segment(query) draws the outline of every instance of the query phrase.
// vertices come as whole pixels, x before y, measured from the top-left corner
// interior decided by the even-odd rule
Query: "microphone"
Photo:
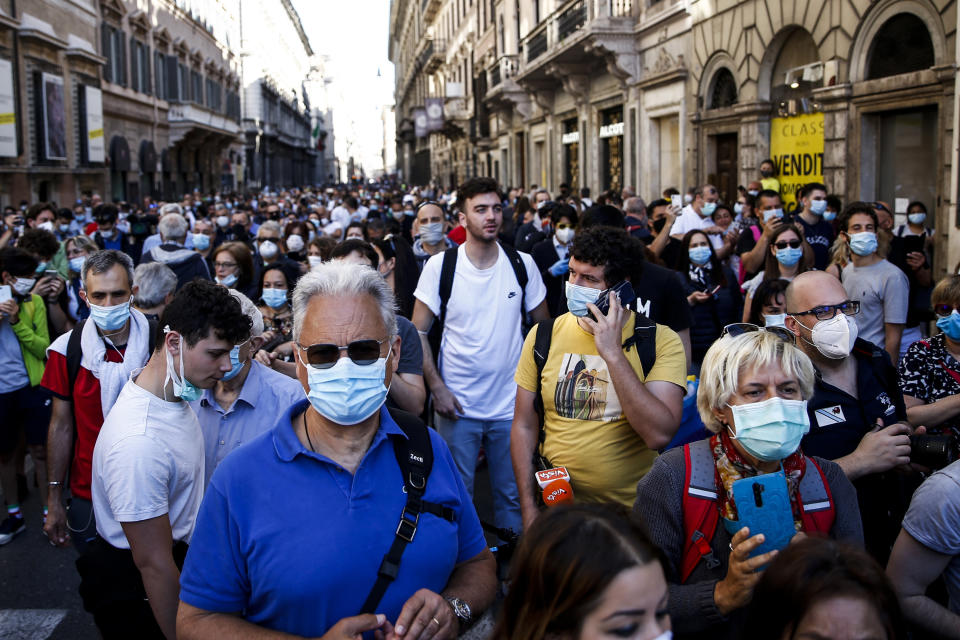
[[[572,504],[574,500],[573,491],[570,482],[570,476],[565,467],[559,467],[540,471],[536,471],[535,476],[538,484],[542,492],[542,497],[544,504],[548,507],[554,507],[560,504]]]

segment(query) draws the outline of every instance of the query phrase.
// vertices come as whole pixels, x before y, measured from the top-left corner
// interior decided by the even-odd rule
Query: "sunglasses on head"
[[[734,323],[725,326],[720,335],[720,340],[726,336],[735,337],[753,332],[762,331],[770,333],[784,341],[795,345],[796,339],[794,334],[785,328],[773,326],[769,327],[763,327],[750,323]]]
[[[777,241],[774,246],[778,249],[784,249],[788,247],[793,248],[799,248],[803,242],[800,240],[783,240],[781,241]]]
[[[306,354],[306,364],[318,369],[325,369],[334,366],[339,359],[341,351],[346,350],[348,356],[355,364],[365,366],[375,363],[380,357],[381,346],[387,340],[361,339],[352,342],[344,346],[326,343],[315,344],[305,347],[297,343],[298,349]]]

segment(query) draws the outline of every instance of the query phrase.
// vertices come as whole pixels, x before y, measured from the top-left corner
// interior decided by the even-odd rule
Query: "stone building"
[[[633,187],[648,200],[669,187],[683,189],[706,182],[716,183],[726,199],[733,199],[737,187],[757,178],[760,161],[771,156],[778,166],[783,193],[791,199],[797,184],[820,178],[844,200],[883,200],[904,214],[907,201],[922,200],[932,210],[935,226],[947,230],[956,224],[953,133],[956,114],[957,6],[948,0],[746,0],[392,0],[390,54],[396,65],[397,166],[411,183],[433,180],[448,186],[475,174],[492,175],[506,185],[542,185],[554,192],[563,183],[600,190]],[[417,128],[416,118],[432,100],[441,99],[446,113],[441,126]],[[945,246],[948,234],[940,233],[938,243]]]

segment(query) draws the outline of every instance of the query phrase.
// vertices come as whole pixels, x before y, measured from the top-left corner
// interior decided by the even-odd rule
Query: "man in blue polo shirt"
[[[212,388],[204,390],[201,398],[190,403],[196,414],[203,433],[205,450],[205,486],[209,484],[213,472],[226,456],[242,444],[273,428],[277,417],[304,398],[303,390],[297,381],[271,369],[254,360],[252,356],[262,346],[264,325],[262,314],[246,296],[232,288],[229,293],[240,302],[243,313],[252,321],[250,338],[242,345],[235,345],[230,355],[233,368]]]
[[[381,561],[389,556],[405,528],[396,524],[408,506],[406,487],[397,452],[407,436],[384,406],[400,351],[392,291],[376,271],[363,266],[332,262],[321,265],[301,278],[293,297],[298,380],[308,397],[278,416],[274,428],[228,456],[214,473],[203,502],[182,575],[177,635],[180,639],[248,636],[261,628],[316,638],[333,629],[345,638],[376,629],[410,639],[456,636],[459,626],[491,604],[496,588],[495,563],[486,545],[476,512],[446,445],[434,431],[423,431],[433,450],[433,462],[421,500],[441,508],[420,515],[381,597],[373,598]]]

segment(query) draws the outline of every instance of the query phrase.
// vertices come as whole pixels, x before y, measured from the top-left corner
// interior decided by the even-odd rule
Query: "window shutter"
[[[107,58],[107,62],[104,66],[103,71],[104,80],[108,82],[112,82],[112,68],[113,60],[111,54],[111,27],[105,22],[101,24],[101,37],[102,55]]]
[[[177,58],[174,54],[166,57],[165,63],[167,70],[167,100],[174,102],[180,102],[180,94],[178,88],[178,77],[177,73],[178,69]]]
[[[119,53],[119,58],[118,83],[125,87],[129,86],[127,80],[127,57],[126,44],[123,37],[123,33],[119,30],[115,30],[114,35]]]
[[[141,88],[139,78],[140,72],[138,50],[138,43],[131,34],[129,38],[129,46],[131,62],[130,67],[130,86],[135,91],[140,91]]]
[[[151,91],[152,85],[150,75],[151,48],[147,45],[143,44],[142,68],[143,86],[144,93],[148,95],[152,95]]]

